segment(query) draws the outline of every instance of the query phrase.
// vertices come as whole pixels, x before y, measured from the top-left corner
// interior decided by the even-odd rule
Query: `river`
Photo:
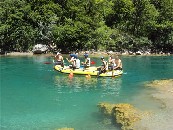
[[[17,57],[13,56],[0,56],[0,63],[1,70],[0,80],[0,88],[1,92],[0,95],[1,99],[0,101],[1,119],[0,130],[53,130],[64,127],[74,128],[76,130],[120,130],[119,126],[113,125],[108,118],[106,121],[99,111],[97,104],[101,102],[118,103],[129,103],[140,109],[147,110],[153,109],[156,110],[160,105],[151,100],[145,95],[147,90],[144,86],[144,82],[148,81],[173,78],[173,56],[122,56],[123,68],[124,74],[120,77],[116,78],[100,77],[99,78],[95,77],[87,78],[82,75],[74,75],[74,77],[69,79],[68,75],[57,72],[53,68],[52,57],[38,56],[21,56]],[[100,57],[91,57],[91,61],[96,62],[96,66],[101,64]],[[81,61],[83,61],[84,57],[80,57]],[[51,64],[44,64],[49,63]]]

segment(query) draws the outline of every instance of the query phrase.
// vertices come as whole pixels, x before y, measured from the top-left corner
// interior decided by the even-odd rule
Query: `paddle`
[[[114,77],[114,68],[112,71],[112,77]]]
[[[49,62],[49,61],[44,62],[44,64],[50,64],[55,63],[54,59],[53,62]]]
[[[95,61],[91,61],[91,64],[96,64]]]
[[[56,63],[53,59],[53,62],[49,62],[49,61],[44,62],[44,64],[49,64]],[[64,64],[65,64],[65,63],[64,62]]]
[[[51,62],[44,62],[44,64],[51,64]]]

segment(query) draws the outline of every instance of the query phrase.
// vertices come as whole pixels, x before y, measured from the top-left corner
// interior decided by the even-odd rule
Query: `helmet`
[[[101,60],[105,58],[103,57],[101,57]]]
[[[88,57],[88,54],[84,54],[84,57]]]
[[[70,54],[70,57],[73,57],[77,59],[79,57],[75,54]]]
[[[74,56],[74,58],[78,59],[78,57],[75,53]]]

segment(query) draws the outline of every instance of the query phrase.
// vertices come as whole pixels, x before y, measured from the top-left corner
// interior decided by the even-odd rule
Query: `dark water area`
[[[82,75],[76,75],[71,79],[69,79],[68,75],[57,72],[53,68],[52,57],[36,56],[30,57],[0,57],[0,80],[0,91],[1,89],[0,97],[1,123],[0,130],[41,130],[52,130],[64,127],[70,127],[76,130],[120,130],[119,126],[112,125],[111,121],[104,119],[97,106],[98,102],[121,103],[130,103],[142,109],[156,109],[159,105],[154,103],[145,95],[146,87],[144,87],[144,82],[148,81],[173,78],[173,56],[122,56],[123,68],[124,73],[121,77],[115,78],[101,77],[97,78],[95,77],[87,78]],[[96,62],[95,66],[99,66],[101,63],[100,58],[96,57],[92,57],[91,60]],[[80,57],[82,62],[84,57]],[[68,64],[65,60],[66,65]],[[49,63],[51,64],[44,64]]]

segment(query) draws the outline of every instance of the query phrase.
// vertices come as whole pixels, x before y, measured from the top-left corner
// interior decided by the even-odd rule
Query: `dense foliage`
[[[65,51],[76,50],[76,49],[83,50],[95,49],[96,50],[100,49],[104,50],[121,51],[127,50],[130,51],[135,52],[139,50],[145,51],[146,50],[150,50],[154,52],[171,52],[173,49],[173,4],[172,0],[3,0],[0,3],[0,49],[6,51],[26,51],[31,50],[33,46],[40,43],[48,45],[55,43],[58,47]]]

